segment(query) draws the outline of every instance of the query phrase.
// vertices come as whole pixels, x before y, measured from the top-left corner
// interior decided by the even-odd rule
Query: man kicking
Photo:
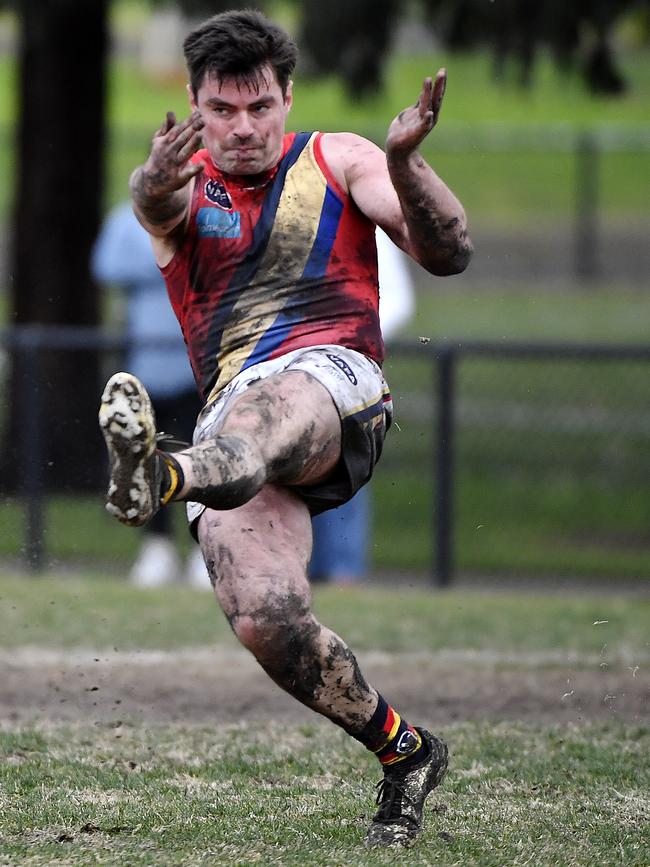
[[[185,500],[192,533],[198,538],[218,600],[238,638],[281,689],[334,722],[378,756],[384,772],[376,814],[365,838],[370,846],[407,845],[421,832],[425,797],[442,780],[448,764],[445,742],[405,720],[366,680],[346,643],[313,616],[306,573],[311,551],[311,516],[347,501],[370,478],[392,418],[392,402],[381,369],[383,346],[379,324],[375,226],[379,224],[402,249],[433,274],[450,275],[464,270],[472,252],[462,205],[419,154],[418,147],[437,121],[446,81],[445,71],[425,80],[417,102],[400,113],[388,130],[385,151],[354,133],[285,133],[297,49],[287,33],[255,11],[231,11],[210,18],[187,36],[183,46],[189,73],[190,117],[178,123],[171,112],[154,137],[149,159],[133,172],[130,183],[135,213],[148,232],[185,340],[204,407],[198,418],[193,446],[174,454],[158,449],[154,415],[144,387],[129,373],[117,373],[106,383],[99,416],[112,465],[106,507],[122,523],[138,527],[172,501]]]

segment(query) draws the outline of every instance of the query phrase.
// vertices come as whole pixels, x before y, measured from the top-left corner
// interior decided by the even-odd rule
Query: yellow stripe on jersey
[[[220,345],[226,349],[219,359],[220,374],[207,402],[241,370],[262,336],[273,324],[291,295],[292,287],[302,275],[310,256],[317,234],[327,187],[327,182],[313,154],[314,133],[300,156],[287,173],[267,247],[251,285],[242,292],[231,313],[232,322],[224,329]]]

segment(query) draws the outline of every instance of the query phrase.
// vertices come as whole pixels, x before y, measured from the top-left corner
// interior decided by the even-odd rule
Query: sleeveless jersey
[[[251,178],[224,175],[214,166],[206,150],[199,151],[192,160],[204,162],[204,170],[196,176],[188,227],[181,245],[168,265],[162,268],[172,306],[181,325],[198,388],[204,400],[210,402],[231,379],[246,368],[297,349],[322,344],[338,344],[356,350],[382,364],[383,345],[379,323],[377,265],[374,224],[365,217],[329,171],[320,148],[321,133],[289,133],[284,138],[282,159],[261,185],[250,187]]]

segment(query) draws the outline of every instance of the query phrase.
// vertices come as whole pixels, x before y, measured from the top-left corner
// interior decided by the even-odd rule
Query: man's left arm
[[[460,273],[465,269],[471,257],[473,248],[468,236],[466,215],[460,202],[419,153],[418,147],[437,122],[446,84],[446,70],[440,69],[434,83],[429,77],[425,80],[417,103],[401,112],[389,128],[385,146],[388,171],[399,200],[408,231],[409,243],[418,261],[430,272],[439,275]]]
[[[391,124],[386,138],[385,154],[370,142],[354,137],[355,141],[341,152],[349,191],[363,212],[386,231],[394,241],[428,271],[436,275],[448,275],[463,272],[471,258],[473,247],[467,233],[467,219],[461,203],[420,154],[418,148],[437,122],[446,82],[446,70],[440,69],[434,82],[426,78],[417,102],[400,113]]]

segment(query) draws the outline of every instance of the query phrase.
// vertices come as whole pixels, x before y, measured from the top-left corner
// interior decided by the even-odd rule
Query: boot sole
[[[130,526],[141,526],[153,515],[155,508],[152,497],[152,482],[148,465],[156,447],[155,417],[148,395],[137,378],[127,373],[121,372],[113,375],[106,384],[102,397],[99,412],[99,424],[106,443],[110,462],[110,478],[106,500],[106,510],[124,524]]]

